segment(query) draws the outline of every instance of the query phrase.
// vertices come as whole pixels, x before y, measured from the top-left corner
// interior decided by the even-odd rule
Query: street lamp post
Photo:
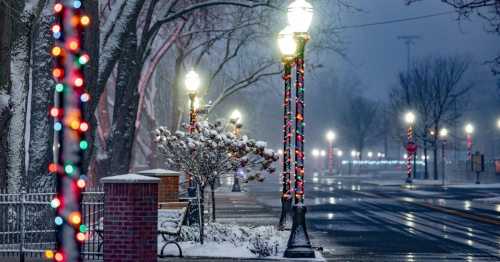
[[[306,44],[309,39],[309,34],[307,33],[313,17],[313,6],[304,0],[296,0],[288,6],[288,21],[297,42],[297,55],[295,60],[296,68],[296,89],[295,132],[295,171],[293,218],[293,222],[291,231],[284,257],[295,258],[295,257],[304,258],[311,258],[315,257],[306,228],[306,207],[304,203],[304,129],[305,124],[304,120],[304,79],[305,67],[304,69],[305,48]]]
[[[467,152],[467,161],[470,162],[472,157],[472,145],[473,147],[472,135],[474,131],[474,126],[470,123],[469,123],[465,125],[466,140]]]
[[[233,125],[234,129],[234,133],[238,138],[240,135],[240,133],[242,125],[241,123],[242,119],[242,115],[239,110],[235,110],[231,113],[230,118],[230,123]],[[237,170],[235,170],[234,177],[233,181],[232,192],[241,192],[241,188],[239,182],[238,174]]]
[[[320,158],[321,156],[320,163],[320,169],[322,174],[324,170],[325,169],[324,165],[325,163],[324,159],[327,155],[327,152],[324,150],[320,150]]]
[[[413,127],[415,120],[415,114],[412,112],[407,112],[405,115],[405,121],[408,126],[407,133],[407,176],[406,183],[408,184],[412,184],[412,169],[414,168],[412,165],[412,158],[416,160],[415,153],[416,155],[416,145],[413,140]]]
[[[188,92],[190,112],[189,133],[193,133],[196,129],[197,114],[195,101],[197,97],[197,93],[201,82],[198,74],[193,70],[191,70],[186,74],[185,79],[185,87]],[[192,176],[188,174],[187,176],[188,182],[188,195],[193,198],[196,194],[197,189],[194,185],[192,180]]]
[[[333,143],[336,137],[335,133],[331,130],[326,133],[326,138],[328,142],[328,173],[329,175],[333,175],[334,156],[334,147]]]
[[[446,166],[446,157],[445,148],[447,141],[448,131],[446,128],[442,128],[439,132],[439,136],[441,140],[442,150],[442,185],[444,188],[445,184]]]
[[[196,120],[197,115],[195,102],[200,84],[200,79],[198,74],[193,70],[192,70],[186,74],[185,81],[185,86],[188,92],[188,94],[190,102],[190,119],[189,132],[191,133],[195,130]]]
[[[283,73],[284,88],[283,115],[283,151],[282,174],[282,190],[281,203],[282,205],[280,218],[278,228],[280,230],[284,230],[289,220],[288,218],[291,213],[292,198],[291,195],[291,163],[292,153],[291,149],[292,129],[293,120],[292,119],[292,106],[291,102],[292,96],[292,66],[294,62],[296,54],[297,44],[294,37],[294,33],[289,25],[283,30],[281,31],[278,37],[278,45],[282,55]]]

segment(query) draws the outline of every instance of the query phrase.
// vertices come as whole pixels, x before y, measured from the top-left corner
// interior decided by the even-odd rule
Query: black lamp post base
[[[290,221],[291,223],[292,202],[291,197],[282,197],[281,202],[282,202],[282,206],[280,218],[278,228],[278,230],[282,231],[291,229]]]
[[[290,236],[287,247],[283,257],[294,258],[315,258],[315,254],[310,242],[306,227],[306,220],[305,215],[307,210],[305,206],[300,205],[294,205],[293,208],[293,223]]]

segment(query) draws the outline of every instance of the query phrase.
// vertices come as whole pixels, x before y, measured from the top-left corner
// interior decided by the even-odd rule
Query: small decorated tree
[[[256,141],[245,136],[238,136],[229,130],[219,121],[212,123],[205,121],[196,124],[192,133],[188,133],[180,131],[172,133],[165,127],[161,127],[155,130],[154,134],[157,145],[161,154],[166,158],[167,164],[171,167],[182,171],[191,176],[192,181],[199,187],[201,215],[205,209],[203,208],[205,187],[209,185],[211,189],[212,207],[212,220],[215,220],[215,198],[214,189],[216,181],[222,175],[235,173],[238,169],[243,168],[247,171],[249,180],[255,179],[262,181],[264,173],[273,173],[275,169],[272,164],[279,159],[278,155],[270,149],[266,148],[267,144],[261,141]],[[201,218],[200,228],[201,240],[203,232],[203,218]]]

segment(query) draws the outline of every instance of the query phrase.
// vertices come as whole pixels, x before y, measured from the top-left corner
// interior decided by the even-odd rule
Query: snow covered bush
[[[211,223],[206,225],[204,236],[206,241],[220,244],[229,243],[235,247],[244,247],[254,254],[259,257],[275,256],[284,250],[286,246],[286,242],[288,238],[288,233],[283,231],[278,231],[272,226],[265,226],[251,227],[228,224]],[[180,242],[199,241],[199,228],[191,226],[192,227],[183,226],[181,230],[180,238]]]
[[[170,167],[182,171],[191,176],[192,181],[198,186],[200,191],[201,203],[200,207],[203,215],[204,207],[204,190],[206,185],[210,185],[212,202],[212,217],[215,222],[215,200],[214,189],[216,180],[222,175],[232,173],[240,168],[244,168],[246,172],[253,174],[248,177],[262,182],[264,173],[273,173],[275,170],[273,163],[279,159],[279,156],[274,152],[266,147],[266,143],[262,141],[256,141],[245,136],[238,136],[231,131],[220,121],[213,123],[207,121],[203,121],[196,124],[192,133],[180,131],[174,133],[170,132],[166,127],[160,127],[154,131],[154,140],[157,144],[159,151],[165,158]],[[201,229],[203,232],[203,225]]]

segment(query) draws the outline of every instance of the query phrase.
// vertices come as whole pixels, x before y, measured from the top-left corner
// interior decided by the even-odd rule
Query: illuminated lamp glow
[[[80,56],[78,60],[79,63],[83,65],[87,64],[90,59],[90,57],[86,54],[84,54]]]
[[[75,225],[80,224],[81,222],[81,217],[79,213],[79,212],[74,211],[76,212],[74,212],[70,213],[69,218],[68,216],[70,223],[71,223]]]
[[[62,51],[62,49],[60,47],[56,46],[54,47],[53,47],[51,51],[52,55],[56,57],[61,55]]]
[[[84,188],[86,184],[85,180],[81,179],[79,179],[78,178],[77,183],[78,188],[82,189]]]
[[[51,29],[53,33],[60,32],[61,32],[61,26],[58,24],[54,24],[51,28]]]
[[[89,25],[90,21],[90,18],[87,16],[85,15],[81,17],[80,20],[81,25],[85,26]]]
[[[54,255],[54,257],[55,261],[60,262],[64,260],[64,257],[62,253],[58,252]]]
[[[77,77],[74,81],[74,85],[77,87],[81,87],[83,84],[83,79],[79,77]]]
[[[57,85],[56,83],[55,90],[58,92],[62,92],[64,89],[64,85],[60,83],[58,83]]]
[[[52,199],[50,204],[52,208],[58,208],[61,204],[60,200],[57,197]]]
[[[58,166],[57,164],[53,163],[49,164],[49,165],[48,169],[50,173],[54,173],[57,172]]]
[[[63,69],[59,68],[54,68],[52,72],[53,77],[57,78],[61,78],[62,77],[64,72],[63,73]]]
[[[60,216],[56,216],[54,220],[55,224],[59,226],[62,225],[64,221],[63,220]]]
[[[80,232],[76,234],[76,239],[81,242],[82,242],[86,240],[86,235],[83,233]]]
[[[73,51],[75,51],[79,48],[79,44],[77,40],[71,40],[70,42],[69,40],[68,48]]]
[[[54,130],[57,131],[61,131],[62,129],[62,124],[60,122],[56,122],[55,124],[54,122]]]
[[[79,127],[82,132],[84,132],[88,131],[89,127],[87,123],[86,122],[82,122],[80,125],[80,127]]]
[[[54,252],[51,250],[45,250],[44,253],[45,258],[49,259],[53,259],[54,255]]]
[[[61,12],[63,8],[63,5],[60,3],[58,3],[54,5],[54,11],[57,13]]]
[[[59,114],[59,109],[54,107],[54,109],[53,107],[50,111],[50,115],[53,117],[57,117]]]
[[[88,102],[90,99],[90,95],[87,93],[83,93],[80,97],[81,102]]]

